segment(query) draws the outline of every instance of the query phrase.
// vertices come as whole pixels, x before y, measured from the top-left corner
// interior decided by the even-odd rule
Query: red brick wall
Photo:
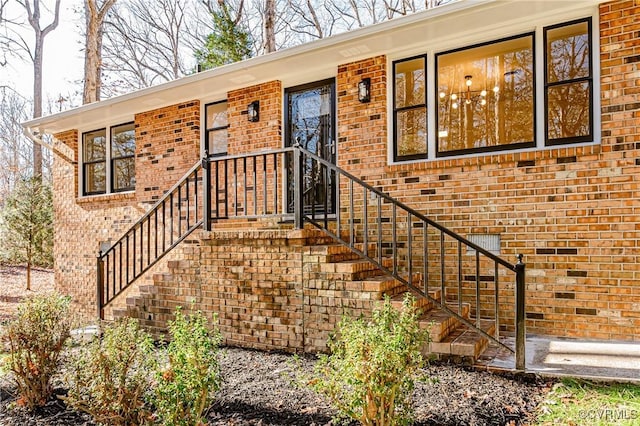
[[[164,191],[168,189],[182,177],[200,158],[200,101],[190,101],[184,103],[138,114],[135,115],[136,137],[136,199],[142,202],[153,202],[159,199]]]
[[[253,152],[268,149],[279,149],[282,145],[281,131],[282,109],[282,88],[280,80],[270,82],[229,92],[228,97],[229,135],[228,144],[228,153],[232,155]],[[259,100],[259,122],[249,122],[246,113],[249,103]]]
[[[601,41],[602,143],[593,146],[548,148],[526,153],[508,153],[390,165],[386,165],[387,143],[374,131],[383,127],[386,119],[384,92],[376,94],[376,76],[386,72],[384,61],[376,58],[339,67],[339,165],[462,235],[496,233],[501,235],[503,257],[515,262],[515,255],[523,252],[527,270],[527,311],[529,332],[595,338],[640,340],[640,270],[638,259],[640,208],[638,201],[640,163],[637,159],[640,139],[640,97],[638,68],[640,49],[639,3],[631,1],[619,1],[601,5]],[[357,104],[354,97],[355,85],[361,76],[370,76],[374,90],[371,104]],[[504,315],[511,315],[511,305],[506,305]],[[366,155],[359,149],[366,146]],[[377,79],[384,82],[384,74]]]
[[[131,192],[78,198],[78,162],[70,163],[58,157],[54,157],[53,174],[54,201],[54,263],[56,287],[58,291],[73,296],[74,309],[87,318],[96,318],[96,259],[101,241],[116,241],[134,223],[144,214],[146,206],[174,184],[199,159],[199,101],[194,101],[136,115],[136,192]],[[55,135],[56,145],[72,150],[78,159],[78,131],[71,130]]]

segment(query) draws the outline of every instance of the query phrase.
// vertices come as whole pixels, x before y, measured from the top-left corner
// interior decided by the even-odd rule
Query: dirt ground
[[[26,291],[26,268],[23,266],[0,266],[0,323],[5,321],[15,314],[18,303],[30,294],[46,293],[54,290],[54,275],[53,270],[37,268],[32,268],[32,274],[31,291]]]
[[[219,357],[224,383],[207,415],[209,426],[330,425],[335,413],[325,400],[303,387],[297,386],[293,380],[297,367],[310,372],[315,362],[314,357],[302,357],[298,367],[290,354],[271,353],[233,348],[223,348]],[[417,425],[434,425],[469,426],[530,424],[532,413],[545,396],[551,384],[534,378],[510,377],[475,371],[448,364],[432,364],[424,369],[425,377],[436,379],[418,383],[413,398]],[[0,372],[0,426],[36,425],[40,426],[93,425],[89,416],[68,410],[62,401],[56,398],[31,414],[15,405],[15,388],[8,374]],[[45,270],[34,271],[33,292],[26,292],[24,288],[24,268],[16,267],[0,268],[0,315],[5,320],[13,314],[19,301],[31,293],[53,291],[53,272]],[[65,393],[59,379],[57,393]]]

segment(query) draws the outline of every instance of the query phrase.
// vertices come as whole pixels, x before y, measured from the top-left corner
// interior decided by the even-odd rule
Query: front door
[[[300,86],[285,89],[286,110],[285,125],[285,138],[286,146],[291,146],[298,143],[305,149],[334,164],[336,163],[336,146],[334,117],[335,105],[335,80],[331,79]],[[303,173],[304,191],[304,204],[306,213],[327,214],[335,213],[336,196],[334,175],[326,172],[326,168],[318,167],[317,162],[308,160],[304,165]],[[287,203],[289,212],[292,212],[293,202],[293,177],[291,167],[289,167]]]

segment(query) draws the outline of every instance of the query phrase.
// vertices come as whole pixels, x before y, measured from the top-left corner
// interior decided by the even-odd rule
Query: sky
[[[83,39],[82,16],[76,11],[82,8],[83,0],[61,0],[60,18],[58,27],[46,36],[44,44],[43,83],[43,98],[45,105],[48,99],[58,99],[61,95],[65,97],[77,90],[82,91],[83,59]],[[4,67],[0,68],[0,85],[8,85],[24,96],[31,99],[33,91],[33,66],[30,59],[25,55],[26,60],[21,60],[13,56],[8,58],[9,63]],[[15,16],[24,12],[10,0],[10,15]],[[41,24],[43,28],[51,22],[51,17],[42,12]],[[54,5],[53,0],[41,0],[47,5]],[[27,36],[33,33],[30,26],[25,32]],[[52,112],[57,112],[58,106],[56,105]],[[43,105],[45,113],[48,106]]]

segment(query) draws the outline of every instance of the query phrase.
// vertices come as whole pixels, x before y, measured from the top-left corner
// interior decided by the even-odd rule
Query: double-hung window
[[[394,105],[393,109],[395,126],[395,141],[394,160],[403,160],[423,158],[427,155],[427,119],[426,96],[426,60],[425,56],[422,56],[394,62],[394,83],[393,90]]]
[[[545,120],[546,140],[548,145],[555,145],[576,142],[584,142],[592,140],[593,92],[592,62],[591,53],[591,18],[545,28],[544,36],[546,49],[545,60]]]
[[[83,157],[82,172],[83,180],[82,191],[83,195],[93,195],[135,190],[135,127],[133,122],[120,125],[96,130],[84,133],[82,139],[82,147]]]
[[[205,147],[210,155],[226,155],[228,148],[228,129],[229,127],[227,111],[227,101],[209,103],[205,107],[206,122],[205,123],[206,132],[205,137]]]

